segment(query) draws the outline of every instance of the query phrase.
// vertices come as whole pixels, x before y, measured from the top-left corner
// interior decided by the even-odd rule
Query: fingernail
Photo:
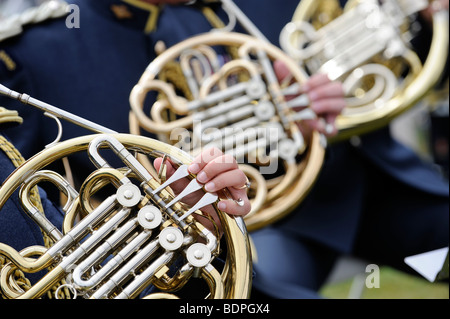
[[[321,110],[320,110],[318,106],[320,104],[312,102],[312,100],[309,101],[311,101],[310,106],[310,108],[317,114],[318,112],[319,114]]]
[[[317,92],[311,91],[313,92],[309,92],[308,95],[309,99],[312,101],[317,100],[319,98],[319,94]]]
[[[324,118],[319,118],[318,123],[318,129],[321,131],[325,131],[326,127],[326,123],[327,124]]]
[[[215,190],[215,184],[212,182],[210,182],[205,185],[205,190],[209,192],[211,192]]]
[[[328,134],[332,134],[334,130],[334,125],[330,123],[329,123],[327,124],[326,124],[325,128],[325,132]]]
[[[197,176],[197,180],[202,183],[206,182],[208,179],[206,173],[202,171],[203,172],[200,172]]]
[[[221,201],[221,202],[218,203],[218,208],[221,210],[226,210],[227,207],[226,203],[225,203]]]
[[[188,168],[191,173],[195,174],[199,172],[200,168],[198,164],[193,164],[188,167]]]
[[[300,90],[302,92],[308,92],[306,91],[310,90],[310,85],[307,83],[303,83],[302,85],[301,83]]]

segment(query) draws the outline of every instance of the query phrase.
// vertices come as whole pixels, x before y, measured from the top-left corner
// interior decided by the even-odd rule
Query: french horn
[[[61,298],[118,299],[145,298],[150,299],[196,298],[236,299],[249,298],[252,269],[248,235],[242,218],[229,216],[217,209],[218,194],[205,192],[187,168],[193,157],[178,148],[150,138],[128,134],[120,134],[25,95],[0,86],[0,92],[25,103],[37,107],[59,119],[63,118],[97,133],[54,143],[19,166],[0,186],[0,210],[8,199],[18,190],[23,209],[50,240],[50,247],[34,246],[17,251],[5,243],[0,243],[0,260],[6,260],[0,267],[0,296],[9,299]],[[32,188],[44,182],[53,184],[65,197],[63,228],[59,229],[49,221],[30,197]],[[74,154],[85,154],[92,160],[92,172],[79,189],[75,189],[62,175],[47,168],[51,163]],[[137,153],[149,160],[162,157],[177,169],[171,177],[148,170],[138,161]],[[43,270],[47,272],[38,282],[26,288],[16,282],[17,274],[28,275]],[[172,183],[184,178],[190,180],[189,185],[179,194],[175,194],[171,188]],[[200,192],[199,200],[190,203],[183,199],[194,192]],[[213,205],[217,218],[199,210],[208,205]],[[119,164],[112,166],[109,159],[118,159]]]
[[[281,50],[268,42],[232,1],[226,0],[221,3],[245,26],[251,35],[229,31],[226,27],[189,38],[165,50],[150,63],[130,94],[130,132],[139,135],[143,131],[157,134],[159,139],[178,146],[191,154],[196,154],[207,145],[212,145],[237,158],[241,168],[246,174],[251,184],[249,195],[253,209],[244,219],[249,232],[262,228],[281,219],[292,211],[307,195],[314,184],[322,166],[325,152],[326,142],[322,135],[315,131],[309,135],[303,134],[299,127],[303,121],[316,117],[304,96],[289,100],[288,96],[298,93],[298,85],[306,81],[305,75],[295,62]],[[292,72],[292,81],[288,83],[279,83],[273,65],[275,61],[282,61]],[[152,101],[151,109],[147,110],[146,103],[148,99]]]
[[[280,35],[280,42],[283,49],[292,57],[309,73],[321,72],[328,74],[331,80],[338,80],[343,82],[348,104],[335,122],[339,133],[328,141],[338,141],[375,130],[387,125],[392,119],[408,110],[427,94],[439,80],[445,67],[448,51],[448,10],[437,10],[433,16],[433,34],[430,48],[424,64],[410,43],[417,32],[418,24],[414,22],[418,12],[429,6],[429,1],[403,0],[350,0],[343,9],[337,0],[301,0],[293,16],[292,22],[288,23]]]

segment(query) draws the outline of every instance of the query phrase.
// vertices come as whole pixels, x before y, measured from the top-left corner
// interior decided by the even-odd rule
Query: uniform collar
[[[160,6],[147,3],[137,0],[91,0],[86,1],[96,12],[125,26],[141,30],[146,33],[152,32],[155,30],[160,10]]]

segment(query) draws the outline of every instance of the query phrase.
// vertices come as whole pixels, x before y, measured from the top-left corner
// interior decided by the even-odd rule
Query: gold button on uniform
[[[125,19],[131,19],[133,16],[133,14],[131,13],[126,5],[120,5],[114,4],[116,5],[111,5],[110,9],[114,14],[116,18],[120,20]]]

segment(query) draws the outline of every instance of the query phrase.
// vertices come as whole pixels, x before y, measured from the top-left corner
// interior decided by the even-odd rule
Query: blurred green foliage
[[[359,285],[360,289],[358,297],[362,299],[449,299],[449,286],[448,282],[440,282],[432,283],[419,276],[415,276],[401,272],[389,267],[380,267],[380,288],[370,288],[365,287],[365,278],[355,278],[344,281],[326,285],[320,292],[323,297],[333,299],[345,299],[352,298],[352,285]]]

